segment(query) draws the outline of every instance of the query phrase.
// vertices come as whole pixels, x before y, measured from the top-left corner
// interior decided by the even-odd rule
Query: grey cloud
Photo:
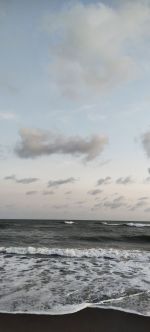
[[[120,196],[116,198],[113,200],[113,204],[114,202],[115,204],[123,201],[124,200],[124,196]]]
[[[73,192],[72,191],[69,191],[65,192],[65,195],[69,195]]]
[[[97,181],[97,185],[106,185],[111,183],[111,177],[107,176],[109,177],[102,178]]]
[[[138,201],[136,204],[137,209],[138,207],[142,207],[148,204],[147,203],[145,200],[140,200],[142,201]]]
[[[68,208],[68,204],[61,204],[63,205],[59,204],[61,205],[53,205],[53,208],[58,209],[63,209]]]
[[[33,183],[39,180],[38,178],[23,178],[21,179],[16,179],[16,183],[28,184]]]
[[[130,176],[126,177],[121,177],[116,180],[116,183],[118,184],[127,185],[125,184],[130,184],[134,182]]]
[[[148,168],[148,172],[150,175],[150,168]]]
[[[146,200],[150,197],[146,196],[143,196],[138,199],[139,200]]]
[[[104,203],[104,207],[106,207],[112,209],[116,209],[121,207],[126,204],[124,204],[124,203],[120,201],[118,202],[113,202],[115,201],[111,202],[108,201]]]
[[[97,195],[101,193],[102,191],[103,190],[95,189],[97,190],[92,190],[88,192],[88,194],[93,195]]]
[[[150,208],[146,208],[144,211],[148,213],[150,213]]]
[[[53,195],[54,193],[54,191],[50,190],[52,191],[46,191],[48,190],[44,191],[43,190],[43,195]]]
[[[4,180],[16,180],[15,175],[9,175],[11,176],[6,176],[5,175]]]
[[[0,160],[6,160],[11,153],[12,151],[11,152],[11,147],[7,145],[4,145],[0,144]]]
[[[8,93],[9,94],[14,94],[12,95],[16,94],[14,95],[18,94],[19,90],[17,87],[12,84],[10,83],[12,82],[8,82],[8,80],[1,78],[0,81],[0,87],[2,91],[3,89],[3,91]]]
[[[54,180],[50,180],[48,183],[48,187],[56,187],[70,183],[73,183],[77,180],[75,178],[71,177],[69,178],[56,180],[52,181]]]
[[[98,204],[95,204],[93,208],[90,210],[95,211],[93,210],[98,209],[102,207],[102,204],[100,203],[96,203]]]
[[[148,158],[150,158],[150,131],[148,131],[144,133],[141,138],[142,144],[144,149],[146,153]]]
[[[107,200],[107,201],[105,200],[104,202],[104,199],[100,200],[102,201],[94,205],[94,208],[100,208],[102,207],[112,209],[117,209],[121,207],[126,206],[126,204],[124,200],[124,198],[125,197],[121,196],[117,198],[112,201]]]
[[[33,195],[37,193],[37,191],[35,190],[30,190],[32,191],[28,191],[27,190],[26,195]]]
[[[27,178],[17,179],[15,175],[9,175],[11,176],[7,176],[3,179],[8,180],[12,180],[17,183],[26,184],[34,183],[35,182],[39,180],[38,178]]]
[[[101,167],[108,164],[113,160],[111,159],[106,160],[102,161],[99,165]]]
[[[90,138],[83,138],[79,136],[66,137],[62,135],[54,135],[48,132],[40,130],[22,129],[20,132],[20,141],[15,148],[15,153],[21,158],[33,158],[45,155],[62,154],[66,155],[79,156],[83,156],[84,160],[89,161],[94,159],[100,155],[104,149],[105,145],[108,144],[108,137],[104,136],[95,135]]]
[[[139,201],[138,199],[137,203],[133,204],[135,205],[129,206],[129,210],[131,211],[135,211],[136,209],[141,208],[147,205],[147,202],[145,200],[141,200]]]
[[[144,183],[150,183],[150,177],[146,177],[148,178],[144,179]]]
[[[86,201],[77,201],[76,204],[78,205],[82,205],[86,203]]]

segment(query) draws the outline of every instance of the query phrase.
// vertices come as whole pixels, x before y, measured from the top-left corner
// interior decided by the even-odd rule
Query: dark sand
[[[53,316],[51,315],[45,315],[11,314],[0,314],[0,332],[65,332],[118,332],[150,332],[150,317],[145,317],[118,311],[114,310],[96,309],[88,308],[73,314]]]

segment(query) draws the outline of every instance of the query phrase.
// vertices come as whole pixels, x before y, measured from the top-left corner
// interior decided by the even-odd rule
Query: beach
[[[146,317],[139,315],[119,311],[110,309],[103,309],[87,308],[76,313],[63,315],[44,315],[22,314],[0,314],[0,331],[3,332],[41,332],[81,332],[122,332],[149,332],[150,328],[150,317]]]

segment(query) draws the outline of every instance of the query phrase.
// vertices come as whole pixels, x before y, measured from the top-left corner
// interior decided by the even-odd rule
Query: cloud
[[[17,179],[15,175],[10,175],[12,176],[7,176],[3,179],[8,180],[12,180],[17,183],[26,184],[34,183],[35,182],[39,180],[38,178],[25,178]]]
[[[148,168],[148,172],[150,175],[150,168]]]
[[[16,179],[16,183],[28,184],[33,183],[39,180],[38,178],[23,178],[21,179]]]
[[[101,202],[96,203],[93,208],[93,209],[96,208],[96,209],[99,208],[103,208],[101,207],[105,208],[110,209],[114,210],[112,209],[117,209],[121,207],[126,206],[126,204],[124,196],[120,196],[112,200],[108,200],[107,197],[106,197],[102,199],[101,198]]]
[[[80,206],[86,203],[86,201],[77,201],[76,204]]]
[[[65,195],[69,195],[73,192],[72,191],[69,191],[65,192]]]
[[[121,177],[116,180],[116,183],[118,184],[127,185],[125,184],[130,184],[134,182],[131,178],[132,177],[128,176],[126,177]]]
[[[27,190],[26,195],[33,195],[37,193],[37,191],[35,190],[30,190],[32,191],[28,191]]]
[[[145,200],[138,200],[133,206],[129,207],[129,210],[134,211],[139,208],[141,208],[148,204]]]
[[[54,193],[54,191],[50,190],[52,191],[46,191],[48,190],[44,191],[43,190],[43,195],[53,195]]]
[[[109,201],[107,201],[104,203],[104,207],[112,209],[116,209],[121,207],[126,205],[125,204],[125,203],[121,201],[111,201],[113,202]]]
[[[102,204],[100,203],[98,203],[94,205],[91,209],[93,211],[96,209],[98,209],[102,207]]]
[[[12,112],[0,112],[0,121],[1,119],[4,120],[12,120],[16,119],[16,114]]]
[[[73,183],[77,180],[75,178],[71,177],[69,178],[56,180],[52,181],[54,180],[50,180],[48,183],[48,187],[56,187],[70,183]]]
[[[68,204],[61,204],[59,205],[53,205],[53,208],[56,209],[64,209],[68,208]]]
[[[146,200],[150,197],[146,196],[143,196],[138,199],[139,200]]]
[[[88,194],[93,195],[97,195],[101,193],[103,191],[98,189],[97,189],[95,190],[90,190],[88,193]]]
[[[43,155],[64,154],[64,155],[81,156],[87,161],[93,160],[101,154],[106,144],[108,144],[108,138],[105,136],[100,136],[96,135],[89,138],[83,138],[79,136],[70,137],[66,137],[62,135],[54,135],[48,132],[37,129],[33,130],[34,129],[21,129],[20,132],[20,143],[16,146],[15,151],[20,158],[33,158],[38,157]]]
[[[114,202],[115,204],[123,201],[124,200],[124,196],[120,196],[116,198],[113,200],[113,204]]]
[[[141,50],[141,45],[143,40],[149,37],[150,31],[150,9],[147,1],[141,1],[123,1],[117,6],[110,6],[109,4],[97,3],[88,3],[85,5],[78,2],[70,6],[66,6],[59,11],[51,13],[43,18],[43,28],[49,33],[50,53],[50,62],[49,71],[52,82],[58,87],[62,94],[72,97],[76,97],[82,95],[86,92],[99,94],[102,89],[113,87],[127,80],[134,79],[139,71],[140,66],[139,59],[137,59],[138,49]]]
[[[148,204],[147,203],[145,200],[140,200],[142,201],[138,201],[135,206],[138,208],[138,207],[142,207]]]
[[[148,177],[144,179],[144,183],[145,183],[149,184],[150,182],[150,177]]]
[[[15,182],[16,177],[15,179],[15,175],[9,175],[11,176],[6,176],[5,175],[4,180],[14,180]]]
[[[150,131],[148,131],[144,133],[141,138],[142,144],[144,149],[146,153],[148,158],[150,158]]]
[[[146,208],[144,211],[148,213],[150,213],[150,208]]]
[[[3,91],[8,94],[10,95],[14,95],[18,94],[19,90],[17,86],[14,85],[14,78],[13,80],[13,84],[4,77],[1,76],[0,79],[0,87],[1,91]]]
[[[106,159],[108,160],[105,160],[100,163],[99,164],[100,167],[104,166],[108,164],[113,160],[109,159]]]
[[[107,177],[99,179],[97,182],[97,185],[106,185],[111,183],[111,177],[107,176]]]
[[[4,145],[0,144],[0,160],[4,160],[7,159],[8,155],[10,155],[11,151],[11,149],[8,145]]]

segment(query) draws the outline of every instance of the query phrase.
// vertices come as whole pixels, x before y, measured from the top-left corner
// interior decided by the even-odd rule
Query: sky
[[[77,219],[120,220],[150,220],[150,45],[150,0],[119,0],[86,0],[73,1],[65,0],[0,0],[0,165],[0,218]]]

